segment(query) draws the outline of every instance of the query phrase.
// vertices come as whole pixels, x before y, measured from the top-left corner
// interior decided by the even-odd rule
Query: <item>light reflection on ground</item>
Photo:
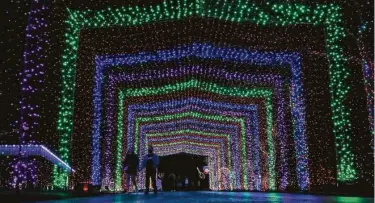
[[[317,202],[322,203],[374,203],[374,198],[345,197],[325,196],[303,195],[298,194],[264,193],[238,192],[161,192],[155,196],[153,193],[146,195],[141,193],[137,194],[118,194],[87,198],[78,198],[61,200],[45,201],[37,202],[40,203],[199,203],[225,203],[238,202],[249,203],[253,202],[260,203],[313,203]]]

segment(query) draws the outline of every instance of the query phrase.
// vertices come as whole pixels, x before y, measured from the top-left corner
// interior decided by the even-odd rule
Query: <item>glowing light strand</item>
[[[209,72],[210,74],[223,77],[225,79],[236,79],[246,81],[251,81],[260,83],[264,83],[266,81],[272,84],[273,82],[276,86],[280,86],[279,78],[271,75],[258,75],[250,76],[252,75],[235,74],[226,72],[226,71],[209,68],[204,69],[199,67],[194,67],[190,68],[186,67],[182,67],[182,68],[172,71],[174,76],[178,76],[180,74],[196,73],[203,74]],[[161,72],[157,73],[153,70],[153,74],[148,73],[144,73],[141,75],[149,77],[145,77],[139,76],[137,77],[133,75],[128,76],[123,74],[122,77],[123,80],[128,79],[129,81],[133,81],[136,79],[154,78],[149,75],[157,75],[156,77],[163,75],[163,77],[167,77],[164,75],[170,75],[165,72]],[[278,99],[279,103],[278,114],[278,121],[280,121],[280,128],[284,129],[284,124],[282,124],[283,119],[283,113],[284,100]],[[281,188],[284,190],[287,184],[287,180],[286,176],[287,172],[286,167],[283,167],[282,174],[284,174],[282,181]],[[112,122],[114,116],[108,115],[107,118],[107,123],[112,126],[111,122]],[[113,85],[112,83],[109,88],[109,95],[113,95],[111,88]],[[95,106],[100,106],[98,100],[93,100],[96,102]],[[285,140],[285,136],[281,135],[281,140]],[[269,125],[269,132],[271,132],[272,125]],[[118,77],[108,76],[115,79]],[[113,129],[108,131],[113,133]],[[109,139],[107,143],[112,143]],[[280,93],[275,94],[279,97]],[[276,89],[278,92],[281,90]],[[96,112],[95,115],[99,115]],[[99,126],[93,126],[97,128]],[[95,138],[98,135],[94,135]],[[112,98],[108,100],[113,100]],[[285,164],[287,162],[284,160]],[[206,70],[208,71],[201,71]],[[111,112],[111,110],[108,111]],[[284,154],[284,152],[281,153]]]
[[[307,23],[311,23],[315,25],[325,25],[327,32],[327,40],[328,54],[330,61],[330,80],[332,115],[332,119],[334,123],[334,131],[338,152],[338,181],[348,181],[356,178],[353,162],[354,157],[349,146],[351,133],[348,109],[345,108],[344,99],[349,90],[348,86],[342,83],[349,75],[348,69],[344,66],[346,59],[341,48],[340,40],[345,36],[341,21],[340,8],[334,4],[326,5],[317,4],[314,8],[300,4],[290,4],[291,6],[285,7],[281,4],[273,4],[267,3],[264,7],[271,9],[275,14],[269,15],[264,8],[259,7],[254,4],[248,5],[244,2],[242,6],[232,7],[234,8],[223,6],[217,9],[203,1],[193,1],[191,6],[187,6],[187,1],[184,1],[179,8],[169,8],[166,1],[160,5],[151,5],[149,9],[145,9],[145,13],[136,12],[137,9],[122,8],[117,11],[127,17],[119,21],[110,17],[112,12],[111,9],[100,11],[74,11],[67,21],[69,27],[66,35],[67,45],[63,55],[63,86],[58,125],[58,129],[63,140],[70,134],[72,114],[62,112],[69,111],[73,108],[74,83],[73,78],[75,66],[75,59],[78,43],[78,32],[81,27],[101,27],[135,25],[160,20],[186,17],[194,14],[204,16],[215,17],[220,19],[224,19],[224,14],[228,20],[239,22],[246,21],[256,23],[260,25],[273,25],[280,26],[288,24]],[[64,159],[68,159],[68,151],[64,142],[61,142],[61,152]],[[89,18],[100,14],[103,18]],[[146,15],[148,11],[151,15]],[[247,16],[253,16],[251,19]]]
[[[40,114],[40,101],[38,98],[40,93],[44,91],[43,84],[44,75],[45,71],[44,66],[46,55],[45,49],[48,43],[49,38],[47,28],[48,25],[46,20],[49,10],[48,3],[35,0],[31,1],[31,9],[28,13],[28,23],[26,27],[25,46],[23,57],[23,69],[20,75],[21,96],[20,105],[19,136],[20,144],[35,144],[36,142],[35,137],[38,133]],[[11,164],[11,175],[13,179],[11,182],[12,187],[29,182],[35,186],[37,177],[36,173],[37,167],[35,161],[29,159],[25,157],[20,157]],[[31,169],[24,168],[25,170],[16,167],[28,167]],[[21,156],[26,152],[20,151]]]
[[[188,100],[180,101],[181,103],[174,101],[169,101],[161,106],[168,109],[174,109],[173,112],[176,112],[176,105],[180,106],[178,112],[189,110],[192,106],[194,110],[199,110],[199,112],[206,112],[218,114],[222,114],[228,116],[237,116],[246,115],[242,111],[246,110],[246,111],[250,110],[253,113],[254,107],[247,108],[242,105],[241,111],[237,112],[238,113],[232,112],[225,112],[230,109],[230,103],[225,105],[227,109],[218,107],[223,107],[223,103],[218,103],[205,102],[201,100],[197,100],[187,99]],[[258,152],[260,147],[256,145],[260,143],[259,142],[257,132],[253,132],[258,128],[253,125],[256,123],[248,123],[252,116],[247,114],[248,118],[246,122],[246,127],[248,132],[251,131],[247,128],[252,125],[254,129],[252,131],[253,137],[255,134],[253,145],[253,152],[248,151],[248,153],[258,154],[255,158],[256,167],[259,172],[259,155]],[[159,109],[158,111],[153,110],[161,104],[159,103],[151,105],[144,105],[138,106],[151,110],[146,114],[149,116],[154,115],[157,111],[157,114],[170,114],[171,112]],[[209,111],[205,111],[204,109],[195,107],[190,105],[189,101],[190,102],[200,104],[206,104],[205,109],[209,109]],[[134,120],[134,114],[129,110],[128,118],[129,122],[129,126],[133,125],[131,121]],[[133,127],[129,127],[129,134],[128,139],[129,139],[128,143],[131,143]],[[187,105],[189,109],[183,108],[179,105]],[[140,147],[145,146],[141,142]],[[140,116],[144,114],[138,114]],[[236,108],[234,104],[233,106]],[[214,108],[218,110],[214,110]]]

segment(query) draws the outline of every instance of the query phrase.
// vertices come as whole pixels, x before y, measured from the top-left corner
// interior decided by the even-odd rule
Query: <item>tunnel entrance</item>
[[[159,174],[159,178],[163,179],[161,181],[164,192],[165,191],[204,190],[209,190],[209,174],[204,174],[203,169],[207,164],[207,157],[205,156],[196,155],[185,153],[179,153],[174,155],[162,156],[160,157]]]

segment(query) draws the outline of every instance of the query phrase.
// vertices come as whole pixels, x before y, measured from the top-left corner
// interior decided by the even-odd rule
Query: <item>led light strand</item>
[[[180,141],[180,142],[189,143],[189,144],[193,143],[198,146],[202,146],[211,147],[212,145],[217,146],[219,152],[215,155],[220,158],[221,162],[220,166],[231,168],[229,162],[228,164],[228,159],[230,159],[228,153],[225,153],[225,144],[222,139],[211,139],[207,138],[201,139],[203,138],[196,139],[193,134],[188,134],[184,136],[173,136],[173,132],[171,132],[173,137],[171,138],[164,139],[160,138],[153,139],[147,138],[147,143],[150,144],[155,145],[155,143],[172,143]],[[147,154],[147,152],[143,152],[141,153]],[[218,183],[213,184],[218,186]],[[142,182],[139,184],[144,185]],[[217,182],[218,181],[214,179],[214,181],[216,181]]]
[[[166,114],[170,114],[171,112],[167,112],[161,111],[163,112],[157,112],[160,113],[161,115]],[[218,111],[214,112],[215,111],[209,111],[211,115],[213,113],[217,114],[221,112]],[[154,114],[153,112],[150,112],[146,115],[150,116]],[[133,120],[133,114],[131,113],[127,114],[132,116],[131,117],[130,120]],[[240,116],[237,114],[238,115],[231,113],[230,114],[230,116]],[[247,127],[251,125],[253,125],[248,123],[248,119],[246,122],[247,122]],[[252,153],[257,153],[258,150],[257,150],[253,147],[255,151]],[[204,112],[205,111],[201,111],[203,110],[198,108],[200,112]],[[225,113],[223,114],[227,116],[229,115],[229,114]],[[144,144],[140,143],[140,146],[144,146]],[[133,131],[131,129],[133,128],[130,128],[129,132]],[[224,110],[225,109],[221,109],[222,113]],[[256,164],[258,168],[259,164],[258,164]],[[141,115],[143,114],[138,114],[138,116]],[[180,108],[179,110],[177,112],[180,112]],[[176,112],[175,109],[173,112]],[[248,150],[249,152],[247,153],[250,153],[250,151]],[[193,108],[196,110],[198,109]],[[248,128],[247,131],[249,131]],[[256,140],[258,139],[256,138],[255,138]],[[260,158],[256,159],[259,160],[259,159]],[[256,162],[258,163],[260,161]],[[189,110],[191,109],[186,109]],[[171,106],[170,108],[172,108]],[[132,134],[131,132],[130,134]],[[246,160],[248,160],[247,158]],[[129,140],[129,137],[128,138]],[[130,139],[131,141],[131,138]]]
[[[156,77],[167,77],[171,74],[175,77],[181,74],[190,74],[192,73],[207,74],[207,73],[227,79],[235,79],[263,84],[269,83],[273,84],[277,87],[275,92],[277,99],[278,111],[277,115],[278,124],[279,122],[278,129],[279,127],[278,133],[280,136],[281,146],[285,146],[285,139],[284,114],[285,99],[281,97],[280,88],[281,85],[280,76],[259,74],[260,75],[248,75],[236,73],[230,73],[222,69],[204,68],[196,67],[182,67],[178,69],[173,69],[168,72],[164,72],[160,71],[156,72],[154,71],[150,74],[152,72],[138,73],[141,75],[127,74],[121,74],[122,80],[136,81],[134,79],[150,79],[155,77],[149,77],[152,75],[156,75]],[[281,190],[285,189],[287,185],[287,177],[288,173],[286,167],[286,160],[282,158],[283,162],[282,167]],[[111,101],[112,101],[114,96],[114,91],[113,86],[117,86],[111,82],[110,80],[109,90],[108,94],[110,98],[105,99]],[[109,132],[113,133],[114,129],[110,126],[113,126],[112,122],[113,116],[109,113],[106,117],[109,128]],[[108,76],[116,82],[120,82],[116,76],[110,75]],[[94,100],[95,106],[101,106],[100,101]],[[281,157],[285,157],[285,152],[281,151]],[[98,125],[94,125],[94,128],[98,129]],[[111,139],[106,141],[109,143],[112,143]],[[269,132],[271,132],[271,126],[269,126]],[[295,129],[299,129],[302,127],[295,127]],[[287,147],[280,147],[284,150]],[[100,135],[94,135],[94,137],[98,137]],[[300,124],[300,122],[295,122],[296,124]],[[109,112],[113,112],[110,109]],[[99,115],[96,112],[95,115]],[[95,129],[94,132],[98,132]],[[131,133],[131,130],[127,131]],[[112,147],[106,147],[109,149]],[[98,121],[100,119],[95,119]],[[99,161],[94,161],[97,163]],[[291,88],[292,90],[295,88]],[[96,124],[99,122],[95,122]],[[122,125],[121,123],[118,125]]]
[[[304,134],[304,125],[305,121],[304,116],[304,105],[301,96],[302,95],[301,80],[300,60],[299,56],[295,54],[271,53],[265,53],[253,52],[241,49],[236,49],[218,48],[210,45],[195,43],[191,46],[183,46],[169,52],[168,50],[158,51],[156,55],[144,53],[140,56],[134,55],[122,55],[110,56],[96,57],[97,66],[101,67],[105,67],[111,64],[121,65],[125,64],[130,65],[141,62],[157,60],[159,58],[163,60],[188,56],[196,56],[204,58],[217,58],[223,55],[225,60],[235,59],[244,62],[249,61],[250,63],[261,64],[290,64],[291,66],[293,77],[293,83],[298,85],[292,87],[293,98],[292,102],[295,102],[293,114],[296,127],[294,132],[296,146],[298,159],[298,173],[303,175],[299,176],[298,180],[302,188],[307,188],[308,184],[306,183],[308,179],[307,170],[308,165],[307,158],[307,146]],[[94,97],[96,98],[100,97],[101,81],[103,68],[96,68],[96,81]],[[94,105],[96,118],[94,118],[94,140],[99,140],[99,135],[95,134],[98,130],[100,125],[100,120],[99,118],[101,114],[97,109],[101,106],[97,103]],[[282,189],[286,187],[287,181],[287,172],[285,164],[283,164],[283,168]],[[281,124],[281,132],[285,132],[285,128]],[[95,102],[100,100],[94,99]],[[232,54],[224,54],[227,52]],[[283,151],[286,147],[282,147]],[[283,159],[283,163],[287,162]],[[108,119],[112,118],[111,115]],[[235,55],[232,53],[238,53]],[[145,74],[145,76],[151,76]],[[279,113],[278,115],[284,115]],[[285,139],[279,139],[282,141]],[[133,78],[134,76],[129,77]]]
[[[194,2],[188,6],[185,0],[180,8],[168,8],[168,4],[165,2],[160,5],[154,5],[145,10],[152,14],[141,14],[134,9],[122,8],[118,12],[123,12],[125,16],[129,16],[133,21],[125,21],[126,17],[119,21],[109,18],[111,10],[97,11],[74,11],[67,23],[71,25],[66,36],[67,42],[67,48],[64,52],[63,59],[63,78],[64,84],[62,92],[63,94],[62,103],[60,107],[63,111],[72,109],[74,90],[74,81],[69,81],[74,77],[69,77],[75,71],[68,71],[65,69],[75,68],[75,59],[76,54],[79,28],[83,26],[90,27],[101,26],[99,27],[134,25],[150,22],[157,20],[189,16],[195,14],[223,19],[233,20],[237,22],[248,21],[256,23],[260,25],[277,25],[277,26],[300,23],[311,23],[315,25],[321,24],[326,26],[327,34],[327,44],[330,61],[330,68],[332,108],[334,126],[334,130],[338,151],[338,180],[343,181],[352,180],[356,178],[353,162],[353,155],[349,147],[351,131],[349,120],[349,113],[344,104],[344,100],[345,96],[349,90],[346,85],[341,83],[348,77],[348,71],[344,65],[345,59],[340,44],[340,40],[344,37],[339,9],[337,5],[315,5],[315,7],[311,7],[299,4],[289,4],[292,6],[284,6],[281,4],[267,4],[262,8],[254,4],[250,5],[243,4],[243,6],[237,7],[240,14],[234,9],[225,4],[215,10],[210,8],[215,8],[202,1]],[[68,119],[72,118],[71,114],[60,113],[59,126],[63,139],[69,134],[70,128]],[[269,16],[264,7],[271,9],[275,14]],[[99,13],[103,18],[89,18],[89,16],[94,16]],[[68,153],[63,150],[64,156],[68,157]],[[247,16],[255,16],[250,18]]]
[[[38,133],[40,114],[40,100],[35,98],[39,98],[40,93],[44,91],[43,84],[43,80],[45,71],[44,66],[46,55],[45,47],[47,46],[49,38],[48,34],[46,17],[49,11],[48,3],[35,0],[31,1],[31,8],[28,14],[28,23],[25,30],[26,36],[25,43],[25,47],[23,55],[23,69],[20,75],[21,79],[20,80],[21,93],[20,108],[19,133],[19,138],[20,144],[35,144],[35,138]],[[15,186],[25,184],[28,182],[34,185],[36,184],[36,173],[37,167],[35,161],[29,159],[25,157],[19,157],[20,160],[14,160],[11,166],[11,176],[13,176],[13,180],[11,182],[12,187],[17,187]],[[30,167],[30,170],[25,169],[24,171],[16,167]],[[21,156],[25,152],[20,152]]]
[[[206,86],[210,84],[208,83],[201,82],[194,80],[190,80],[190,81],[183,83],[178,83],[174,86],[167,85],[163,87],[168,90],[168,89],[172,90],[176,88],[180,89],[181,86],[183,89],[187,87],[197,87],[211,91],[216,91],[219,93],[229,94],[224,92],[223,91],[225,90],[219,90],[219,86]],[[238,88],[232,88],[229,90],[233,93],[230,93],[230,94],[239,96],[243,97],[252,96],[260,96],[262,95],[267,97],[272,95],[272,92],[267,91],[266,89],[262,89],[258,92],[256,91],[250,92],[244,89]],[[141,93],[137,92],[139,91],[133,92],[135,90],[128,89],[127,91],[130,95],[127,96],[132,96],[141,95],[145,96],[148,94],[153,93],[144,91],[147,89],[139,89],[143,92]],[[267,107],[268,115],[267,122],[270,123],[272,122],[272,108],[270,102],[270,98],[266,101],[268,102]],[[268,136],[268,142],[270,154],[270,160],[274,160],[272,155],[274,150],[270,150],[274,148],[272,146],[273,144],[272,137]],[[119,95],[119,100],[121,101],[122,100],[124,96],[125,95],[122,91]],[[274,168],[273,162],[270,163],[270,168]],[[120,111],[119,114],[120,118],[122,115],[122,111]],[[274,176],[272,176],[273,178],[270,179],[270,182],[274,180]],[[274,173],[273,169],[269,172]],[[246,173],[244,177],[247,177]],[[267,126],[271,126],[273,125],[269,125]],[[136,142],[137,144],[137,140],[135,140]],[[273,184],[270,185],[274,185],[274,182]],[[118,124],[121,125],[121,123]],[[174,88],[172,89],[169,88]],[[217,90],[214,89],[216,88]]]

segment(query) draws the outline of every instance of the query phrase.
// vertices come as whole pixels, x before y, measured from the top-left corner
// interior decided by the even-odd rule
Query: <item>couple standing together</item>
[[[151,179],[154,190],[154,194],[157,194],[156,177],[156,171],[159,164],[159,157],[154,153],[153,152],[153,148],[150,144],[150,146],[148,146],[148,154],[145,155],[142,160],[140,167],[138,169],[139,160],[138,155],[135,154],[132,149],[129,149],[129,150],[125,158],[123,166],[127,175],[127,182],[126,180],[127,189],[129,192],[130,183],[130,179],[135,187],[135,191],[138,192],[138,190],[136,182],[136,178],[137,172],[142,170],[146,168],[145,194],[149,194],[150,177]]]

